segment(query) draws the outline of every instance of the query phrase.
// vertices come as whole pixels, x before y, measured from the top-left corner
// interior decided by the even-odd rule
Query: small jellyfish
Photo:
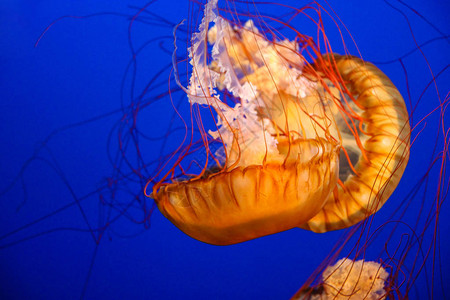
[[[342,300],[360,299],[373,300],[381,300],[386,298],[385,284],[388,278],[389,274],[378,262],[360,260],[354,261],[347,258],[342,258],[333,265],[326,268],[322,275],[322,284],[318,287],[308,290],[303,290],[297,295],[292,298],[298,300],[325,300],[329,299]]]

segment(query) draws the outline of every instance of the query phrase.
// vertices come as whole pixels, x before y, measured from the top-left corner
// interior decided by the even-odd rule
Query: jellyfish
[[[189,63],[192,67],[188,88],[177,82],[186,93],[190,103],[208,107],[217,114],[215,129],[202,133],[204,148],[213,140],[223,145],[213,153],[207,151],[216,163],[214,171],[210,173],[206,164],[199,174],[192,174],[184,180],[170,180],[169,174],[153,186],[151,195],[155,200],[161,212],[179,228],[192,237],[211,244],[228,245],[298,227],[317,232],[323,232],[345,228],[366,218],[380,209],[390,196],[400,181],[409,157],[409,117],[403,98],[388,77],[372,64],[352,56],[323,52],[310,37],[298,33],[294,40],[280,39],[274,35],[271,41],[250,19],[244,24],[232,24],[219,14],[216,0],[205,4],[204,15],[197,32],[193,35],[189,49]],[[232,104],[226,103],[220,97],[224,90],[237,101]],[[305,55],[313,56],[313,61],[309,62]],[[174,60],[175,77],[178,65]]]
[[[354,262],[344,257],[335,264],[326,268],[323,273],[323,283],[320,287],[312,291],[307,291],[296,296],[292,299],[304,300],[309,299],[313,300],[338,299],[362,299],[373,300],[386,298],[385,283],[389,274],[379,263],[370,261],[359,260]]]

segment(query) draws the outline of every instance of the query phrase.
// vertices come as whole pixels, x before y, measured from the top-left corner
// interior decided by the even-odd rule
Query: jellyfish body
[[[329,148],[324,153],[311,155],[305,162],[300,161],[285,165],[269,163],[235,168],[229,171],[211,175],[206,178],[168,185],[158,191],[156,198],[160,211],[179,228],[187,234],[201,241],[217,245],[233,244],[294,228],[307,221],[322,209],[324,202],[328,198],[336,183],[338,153],[326,142],[320,144],[315,141],[303,141],[298,145],[317,152],[319,147]]]
[[[361,149],[366,156],[360,155],[354,169],[357,174],[349,176],[344,182],[342,186],[338,186],[320,213],[300,227],[317,232],[322,232],[345,228],[362,220],[379,210],[394,191],[402,176],[409,158],[409,146],[410,134],[409,117],[402,97],[388,77],[372,64],[353,57],[334,56],[337,71],[342,77],[349,92],[355,96],[355,104],[362,109],[362,124],[365,138]],[[347,141],[343,139],[342,146],[355,149],[353,140]]]
[[[191,104],[208,106],[217,113],[216,130],[204,133],[224,146],[212,155],[217,162],[218,171],[207,176],[205,172],[184,181],[160,182],[154,186],[152,195],[161,212],[179,228],[190,236],[207,243],[219,245],[233,244],[297,227],[322,232],[348,227],[378,211],[396,187],[402,175],[409,156],[409,130],[408,114],[402,97],[390,80],[375,66],[355,57],[330,54],[322,56],[312,43],[307,44],[317,56],[313,63],[308,63],[301,53],[304,49],[298,41],[279,40],[271,41],[249,20],[244,26],[232,25],[217,13],[217,0],[206,3],[203,20],[192,39],[189,54],[192,71],[189,87],[184,89]],[[220,91],[226,91],[238,100],[234,107],[220,100]],[[209,54],[208,41],[212,47]]]
[[[292,298],[294,300],[326,300],[330,299],[339,300],[364,299],[371,300],[386,299],[386,292],[385,287],[389,274],[378,262],[360,260],[356,261],[346,258],[342,258],[333,265],[327,267],[324,271],[322,275],[323,284],[319,288],[302,292]]]

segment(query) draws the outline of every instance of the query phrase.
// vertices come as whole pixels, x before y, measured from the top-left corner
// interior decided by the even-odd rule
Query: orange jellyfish
[[[205,6],[203,19],[190,40],[189,50],[190,78],[186,88],[178,77],[178,63],[174,52],[174,72],[178,85],[184,90],[191,105],[191,121],[197,125],[202,141],[174,152],[175,163],[147,193],[156,203],[162,214],[189,236],[204,242],[217,245],[229,245],[298,227],[316,232],[323,232],[345,228],[361,221],[378,211],[388,199],[400,181],[409,157],[410,133],[409,118],[404,101],[397,89],[385,74],[372,64],[354,56],[334,54],[323,30],[319,25],[320,42],[295,30],[295,38],[290,40],[260,20],[258,24],[250,18],[243,24],[232,18],[228,19],[221,15],[217,7],[217,0],[210,0]],[[181,166],[181,161],[190,159],[189,153],[203,148],[207,160],[203,164],[193,161],[199,166],[199,172],[190,172]],[[214,128],[207,130],[202,120],[201,109],[208,110],[214,122]],[[175,170],[182,170],[183,178],[174,178]],[[221,145],[215,150],[210,146],[214,143]],[[176,28],[174,32],[176,48]]]

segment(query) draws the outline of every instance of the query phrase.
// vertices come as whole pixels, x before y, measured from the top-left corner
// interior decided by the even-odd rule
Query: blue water
[[[7,189],[0,197],[0,299],[179,299],[289,299],[325,258],[343,231],[319,235],[296,229],[236,245],[224,247],[211,246],[194,240],[178,230],[156,210],[145,225],[134,222],[143,218],[142,210],[131,199],[140,194],[139,185],[131,183],[118,192],[114,204],[106,205],[112,194],[102,189],[103,202],[95,191],[103,187],[114,170],[108,156],[117,155],[116,125],[122,115],[120,108],[139,96],[146,84],[161,68],[165,70],[157,80],[162,84],[151,88],[147,100],[167,88],[171,59],[173,25],[188,17],[188,1],[158,1],[147,9],[156,15],[143,14],[142,22],[135,22],[131,30],[131,40],[136,50],[152,39],[158,39],[140,52],[135,63],[136,76],[133,84],[133,68],[126,69],[132,56],[128,36],[130,19],[146,1],[123,1],[119,4],[108,1],[24,1],[2,0],[0,4],[0,158],[0,191]],[[408,2],[424,19],[399,2],[391,2],[397,10],[382,1],[329,1],[353,37],[363,58],[377,63],[398,87],[404,97],[408,100],[408,82],[412,104],[416,103],[432,77],[427,61],[435,77],[449,62],[450,41],[442,37],[450,33],[450,5],[442,1],[412,1]],[[429,167],[435,143],[442,150],[442,138],[436,143],[440,117],[438,112],[416,128],[415,135],[422,131],[412,149],[411,160],[400,185],[392,197],[375,218],[375,226],[385,223],[393,210],[401,205],[414,185]],[[439,222],[440,246],[436,253],[435,282],[443,272],[442,283],[448,283],[450,242],[446,237],[450,234],[449,203],[443,203]],[[173,112],[167,97],[143,111],[138,125],[157,136],[166,129]],[[422,223],[434,201],[439,165],[428,175],[430,188],[415,195],[411,206],[402,220],[411,225],[421,216]],[[425,93],[413,116],[414,125],[440,103],[433,85]],[[427,273],[416,280],[417,292],[428,298],[432,271],[433,249]],[[159,159],[161,141],[154,144],[143,142],[142,148],[148,161]],[[443,101],[450,88],[448,70],[438,77],[436,84]],[[338,32],[329,21],[327,35],[339,53],[343,51]],[[52,21],[63,16],[91,16],[84,19],[65,18],[53,25],[34,48],[35,41]],[[375,259],[387,240],[378,239],[368,258]],[[402,59],[408,76],[397,59],[427,42],[421,49],[426,58],[418,50]],[[344,32],[350,54],[359,55],[348,34]],[[112,220],[100,239],[98,231],[90,231],[103,225],[106,220]],[[168,138],[169,147],[176,147],[179,136],[175,134]],[[424,240],[429,244],[433,237],[433,230],[426,231]],[[151,22],[160,15],[171,23]],[[439,282],[435,298],[440,299],[443,286]],[[130,202],[126,215],[119,213]],[[401,240],[390,240],[392,246]],[[300,20],[297,29],[302,32]],[[449,126],[448,117],[443,121]]]

